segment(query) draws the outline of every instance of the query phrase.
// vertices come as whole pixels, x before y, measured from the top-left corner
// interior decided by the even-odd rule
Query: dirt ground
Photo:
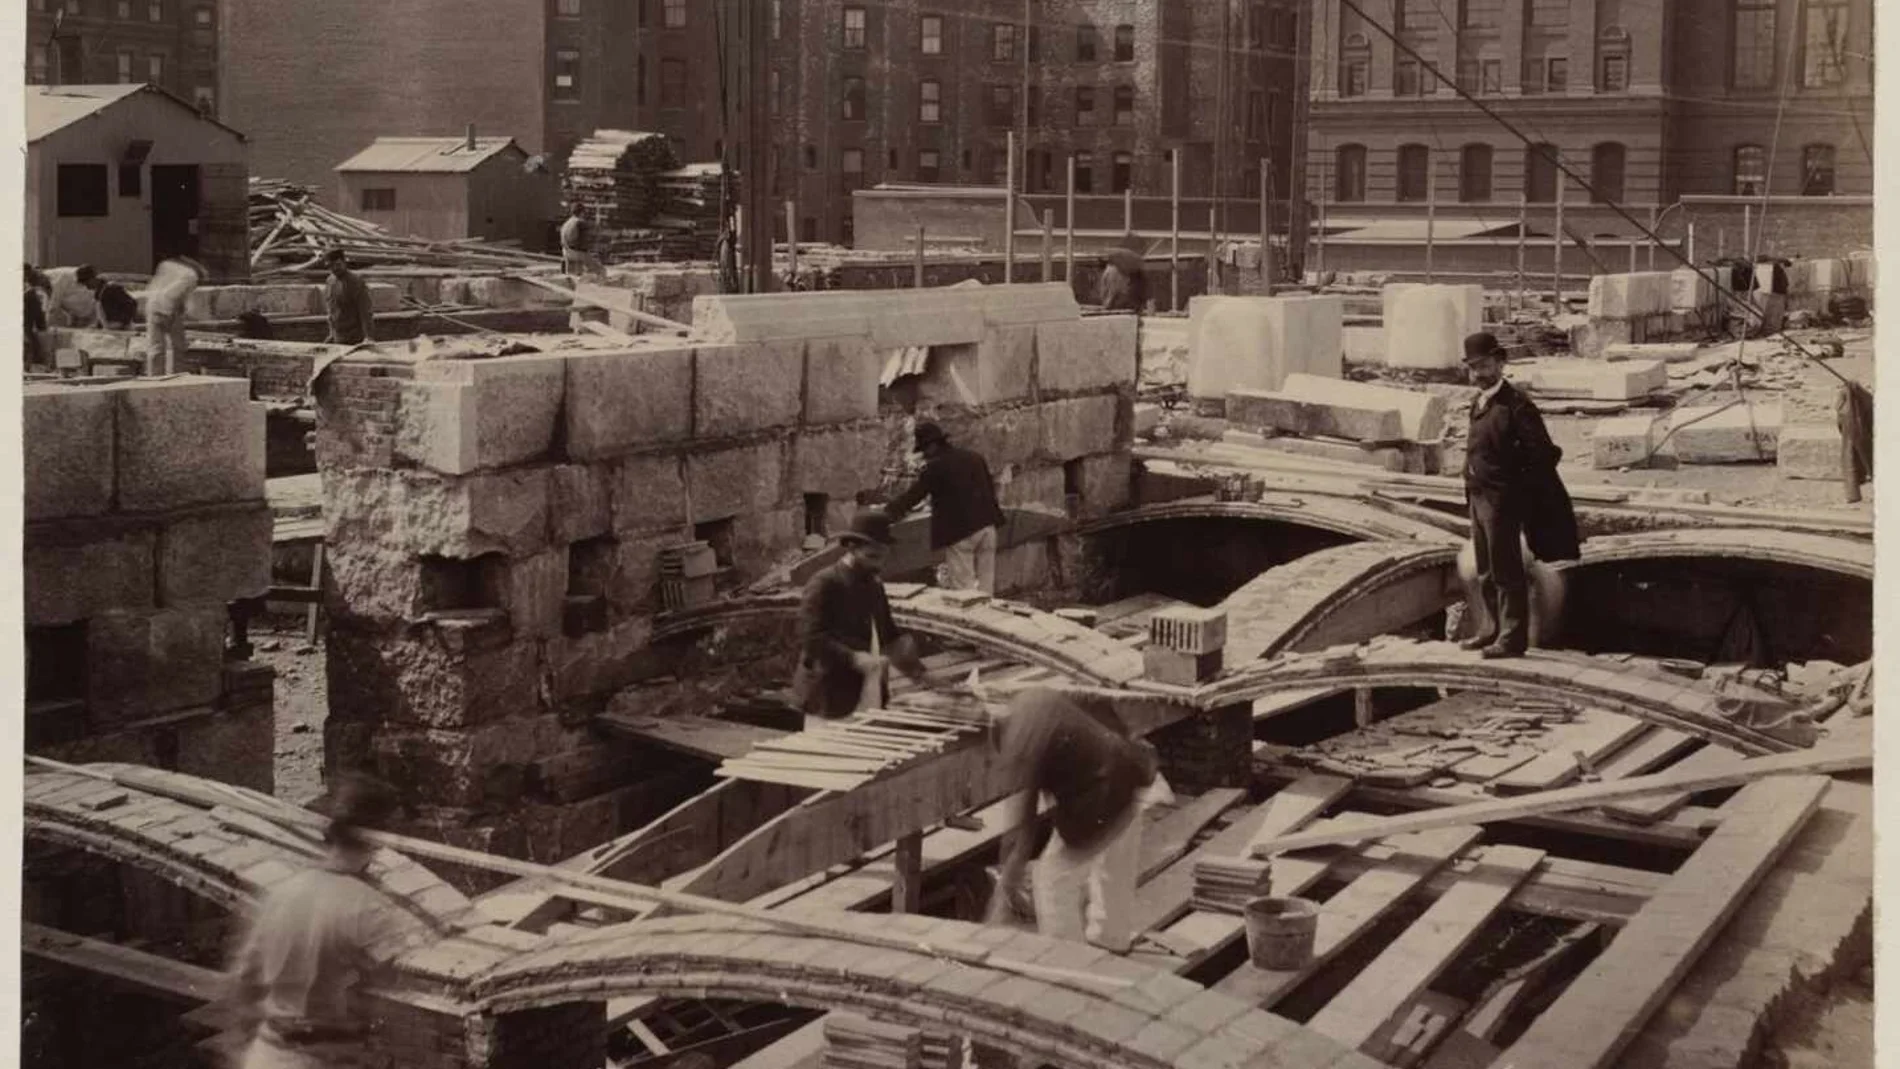
[[[307,645],[300,630],[293,632],[252,632],[256,659],[272,666],[277,672],[275,704],[276,735],[275,758],[275,794],[294,804],[304,805],[322,793],[323,724],[327,714],[325,659],[319,647]]]

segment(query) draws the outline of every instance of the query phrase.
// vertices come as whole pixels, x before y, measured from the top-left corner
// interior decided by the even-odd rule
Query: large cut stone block
[[[801,411],[804,368],[804,342],[796,340],[742,344],[702,346],[695,350],[695,438],[702,439],[740,435],[797,424]]]
[[[687,497],[690,521],[696,523],[778,508],[783,499],[785,478],[785,445],[778,441],[769,441],[748,446],[689,454],[686,461]]]
[[[602,631],[552,640],[546,644],[546,655],[553,685],[553,700],[558,704],[588,697],[613,694],[634,682],[638,661],[628,653],[646,646],[651,632],[651,617],[637,614]],[[642,604],[650,611],[651,599]]]
[[[959,430],[952,430],[951,435],[955,442],[980,453],[995,472],[1006,466],[1026,463],[1037,456],[1042,446],[1041,406],[1030,406],[986,413]]]
[[[1483,328],[1483,289],[1476,285],[1442,285],[1396,284],[1385,287],[1383,294],[1383,319],[1386,347],[1386,365],[1393,368],[1454,369],[1461,366],[1464,337]]]
[[[1608,364],[1582,362],[1548,365],[1536,369],[1530,374],[1532,389],[1537,395],[1550,398],[1581,398],[1609,401],[1635,400],[1646,397],[1654,391],[1666,388],[1668,381],[1666,367],[1662,361],[1653,359],[1624,361]]]
[[[603,585],[604,595],[617,614],[635,616],[652,613],[659,605],[660,553],[664,548],[682,543],[684,537],[677,531],[623,537],[616,542]]]
[[[411,470],[339,473],[326,480],[326,538],[333,547],[359,542],[382,543],[412,554],[466,559],[497,552],[513,556],[535,553],[549,543],[550,472],[545,467],[491,472],[455,477]]]
[[[1105,514],[1130,504],[1133,492],[1132,471],[1132,457],[1124,452],[1084,458],[1081,463],[1081,505],[1083,513],[1090,516]]]
[[[875,418],[878,410],[879,379],[883,355],[876,346],[860,338],[813,339],[805,344],[806,390],[804,421],[808,426],[839,423]]]
[[[1782,475],[1789,478],[1843,482],[1845,475],[1842,436],[1837,426],[1803,424],[1784,427],[1777,438],[1777,465]]]
[[[996,593],[1005,595],[1023,591],[1048,589],[1052,573],[1049,545],[1052,539],[1044,539],[1020,544],[998,551],[996,566]]]
[[[1138,364],[1138,318],[1133,315],[1103,315],[1068,321],[1044,322],[1036,327],[1037,383],[1043,393],[1066,393],[1134,385]]]
[[[216,502],[255,500],[264,498],[265,408],[250,401],[248,381],[185,376],[166,380],[141,380],[112,388],[118,400],[115,446],[118,507],[127,512],[160,511]]]
[[[1400,413],[1392,408],[1364,408],[1345,403],[1330,403],[1300,400],[1273,392],[1244,390],[1230,393],[1227,398],[1226,413],[1228,421],[1240,427],[1263,428],[1304,437],[1333,437],[1365,442],[1383,443],[1400,440],[1403,436]]]
[[[800,508],[747,513],[734,518],[734,565],[743,577],[750,578],[763,574],[779,562],[800,549],[804,535],[804,510]]]
[[[1057,513],[1066,511],[1067,482],[1064,467],[1057,465],[1017,468],[1006,473],[998,472],[999,504],[1005,508],[1034,509]]]
[[[987,327],[980,342],[972,345],[951,345],[934,347],[920,386],[919,398],[928,404],[974,407],[1023,400],[1031,395],[1036,326]]]
[[[879,291],[885,302],[870,311],[869,343],[881,351],[908,347],[974,344],[981,340],[986,322],[983,294],[972,288],[930,288],[917,290]]]
[[[158,538],[157,574],[160,604],[166,608],[189,606],[223,606],[236,600],[260,596],[270,587],[273,519],[269,505],[259,504],[176,519],[165,526]]]
[[[272,708],[267,707],[216,712],[205,716],[188,718],[177,725],[177,771],[270,794],[274,788],[275,720]]]
[[[880,485],[885,458],[886,434],[879,425],[856,428],[802,431],[793,441],[792,491],[799,494],[822,493],[836,499],[853,500],[860,491],[874,490]]]
[[[1783,410],[1779,401],[1763,402],[1751,401],[1711,414],[1711,408],[1701,407],[1675,410],[1670,420],[1672,433],[1664,448],[1683,463],[1731,463],[1775,460]]]
[[[1695,268],[1683,267],[1670,272],[1671,286],[1670,306],[1672,310],[1686,312],[1702,310],[1716,304],[1721,299],[1708,276]]]
[[[1079,318],[1081,311],[1068,282],[1020,283],[996,286],[970,287],[962,291],[974,294],[981,300],[985,319],[992,325],[1021,325]]]
[[[110,611],[94,617],[87,628],[87,700],[90,713],[108,723],[136,720],[215,702],[222,690],[225,637],[229,624],[227,611],[221,607],[143,612]]]
[[[1593,468],[1604,470],[1647,466],[1660,441],[1662,421],[1655,414],[1640,414],[1604,419],[1596,423],[1591,434]]]
[[[470,360],[431,360],[418,364],[413,381],[404,387],[402,413],[396,440],[397,456],[440,472],[458,474],[522,463],[545,456],[554,444],[561,419],[568,362],[567,357],[534,355]]]
[[[1268,438],[1261,443],[1265,448],[1294,455],[1307,456],[1344,463],[1376,467],[1393,472],[1406,472],[1408,468],[1406,449],[1390,446],[1370,446],[1353,443],[1296,438]]]
[[[1444,397],[1426,392],[1307,374],[1290,374],[1280,389],[1281,395],[1322,404],[1335,402],[1370,409],[1393,409],[1399,413],[1403,438],[1412,441],[1431,441],[1443,438],[1447,405]]]
[[[567,360],[566,448],[571,459],[588,460],[612,456],[638,446],[687,440],[692,435],[694,350],[684,343],[659,342],[635,349],[572,356]]]
[[[325,610],[334,622],[357,620],[380,624],[412,621],[421,617],[425,604],[422,562],[396,548],[359,543],[327,547],[325,559]]]
[[[1138,337],[1139,382],[1144,387],[1182,384],[1187,380],[1190,357],[1190,319],[1180,316],[1141,316],[1139,320]]]
[[[1330,298],[1292,297],[1239,297],[1203,296],[1189,302],[1190,350],[1187,386],[1191,396],[1204,399],[1222,398],[1237,389],[1279,390],[1288,374],[1305,373],[1338,377],[1342,367],[1341,301]]]
[[[100,515],[111,511],[114,488],[113,432],[116,402],[113,390],[66,387],[29,383],[22,390],[22,438],[26,521]]]
[[[440,628],[417,628],[397,636],[367,634],[340,628],[326,641],[326,659],[332,708],[352,710],[358,717],[388,724],[451,731],[481,726],[536,712],[542,707],[537,693],[541,680],[539,643],[513,642],[456,648],[443,641]]]
[[[611,490],[608,474],[612,466],[571,464],[554,467],[550,472],[549,502],[550,536],[555,542],[565,544],[600,536],[611,529]]]
[[[1118,397],[1104,395],[1051,402],[1041,405],[1041,453],[1052,459],[1065,462],[1079,457],[1113,451],[1117,442]]]
[[[1604,348],[1601,358],[1611,362],[1634,361],[1660,361],[1664,363],[1681,363],[1695,360],[1700,347],[1695,341],[1674,343],[1628,344],[1611,345]]]
[[[496,603],[507,612],[515,635],[519,638],[545,640],[561,633],[569,573],[569,553],[567,547],[562,546],[529,556],[509,560],[497,566],[493,573]]]
[[[694,298],[692,309],[693,326],[698,335],[711,342],[746,342],[868,336],[884,293],[840,292],[732,295],[703,295]]]
[[[112,609],[148,610],[155,604],[155,534],[151,531],[80,530],[43,532],[30,526],[26,535],[23,565],[27,626],[54,626],[78,622]]]
[[[680,527],[687,519],[686,492],[684,465],[680,457],[671,453],[629,456],[611,466],[607,474],[611,504],[611,526],[616,533]]]

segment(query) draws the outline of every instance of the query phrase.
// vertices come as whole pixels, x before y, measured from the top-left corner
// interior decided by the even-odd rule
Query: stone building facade
[[[216,117],[219,105],[219,3],[215,0],[28,0],[26,7],[26,83],[75,85],[128,83],[154,83]]]

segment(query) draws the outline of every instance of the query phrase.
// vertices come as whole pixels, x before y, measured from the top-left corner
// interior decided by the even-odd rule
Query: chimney
[[[475,124],[471,122],[466,125],[466,149],[472,153],[478,149],[476,129]]]

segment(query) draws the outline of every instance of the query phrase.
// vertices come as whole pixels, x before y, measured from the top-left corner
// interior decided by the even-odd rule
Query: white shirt
[[[327,867],[301,872],[273,888],[261,904],[235,964],[241,981],[262,995],[262,1014],[266,1019],[332,1025],[359,1024],[350,995],[361,974],[374,967],[373,947],[416,922],[402,914],[385,896],[356,876]]]
[[[1499,379],[1489,387],[1481,390],[1474,402],[1472,410],[1474,414],[1483,412],[1495,397],[1504,383],[1504,378],[1501,373]]]
[[[53,325],[91,327],[96,318],[96,298],[90,289],[78,281],[76,268],[50,268],[45,272],[52,285],[52,300],[49,309],[49,322]]]
[[[167,260],[159,264],[145,291],[147,314],[175,314],[184,311],[188,297],[197,287],[200,281],[197,272],[187,264],[174,260]]]

